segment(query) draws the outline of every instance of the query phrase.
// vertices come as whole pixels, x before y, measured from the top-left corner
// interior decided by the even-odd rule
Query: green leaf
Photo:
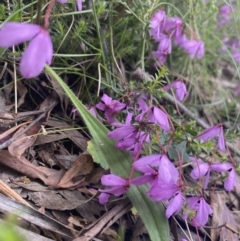
[[[90,113],[82,103],[74,94],[71,90],[64,82],[49,66],[45,66],[46,71],[57,81],[64,90],[75,106],[81,115],[88,128],[88,129],[92,136],[93,140],[88,142],[88,149],[89,153],[93,156],[93,160],[101,164],[103,168],[110,168],[113,173],[124,177],[128,177],[131,169],[132,157],[126,152],[115,148],[114,141],[107,137],[108,129],[98,120]],[[154,202],[146,195],[148,188],[145,184],[145,186],[132,186],[127,194],[133,205],[137,210],[141,217],[147,229],[150,236],[151,240],[156,241],[164,241],[169,240],[169,229],[168,222],[165,216],[165,209],[161,203]]]
[[[189,161],[189,157],[186,151],[186,143],[184,140],[183,142],[176,144],[172,146],[171,145],[168,151],[168,154],[171,160],[172,159],[173,159],[177,161],[179,158],[178,154],[179,153],[181,159],[182,157],[183,161],[183,162],[187,162]],[[177,152],[178,150],[178,153]]]

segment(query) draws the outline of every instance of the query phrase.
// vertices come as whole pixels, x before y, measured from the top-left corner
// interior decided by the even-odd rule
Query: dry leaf
[[[52,186],[56,186],[59,182],[63,174],[63,171],[59,171],[47,168],[46,167],[36,166],[29,162],[25,157],[21,156],[22,157],[17,157],[11,156],[11,155],[8,151],[2,150],[0,152],[0,162],[5,165],[26,175],[31,178],[37,178],[41,179],[44,183],[45,185]]]
[[[81,154],[74,162],[70,168],[65,174],[57,186],[57,187],[62,188],[69,188],[75,186],[76,186],[84,180],[84,175],[88,174],[93,170],[94,166],[92,157],[88,154]]]

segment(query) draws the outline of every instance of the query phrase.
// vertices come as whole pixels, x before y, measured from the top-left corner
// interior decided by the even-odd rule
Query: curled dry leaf
[[[59,188],[68,188],[73,187],[78,185],[85,180],[85,175],[89,174],[93,170],[94,166],[92,157],[88,154],[81,154],[81,155],[77,157],[77,158],[72,165],[68,171],[66,172],[57,186]]]

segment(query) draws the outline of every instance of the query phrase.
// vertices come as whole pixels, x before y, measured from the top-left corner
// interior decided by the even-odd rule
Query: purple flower
[[[188,40],[185,34],[181,34],[179,35],[174,39],[174,43],[176,46],[180,46],[182,49],[183,47]]]
[[[113,99],[105,94],[104,94],[102,98],[101,99],[103,103],[100,103],[96,105],[97,108],[105,112],[106,117],[108,122],[111,123],[113,123],[115,120],[115,114],[120,112],[126,105],[116,100],[111,100]]]
[[[82,11],[82,0],[77,0],[77,5],[78,11]]]
[[[174,17],[168,18],[166,19],[165,28],[164,28],[167,33],[173,37],[177,37],[182,33],[183,27],[183,22],[179,17],[175,16]]]
[[[24,52],[20,62],[20,71],[24,78],[31,78],[35,77],[39,75],[43,69],[45,64],[50,65],[52,60],[53,48],[52,42],[50,37],[48,31],[35,24],[29,24],[10,22],[5,24],[0,30],[0,47],[10,47],[21,43],[27,41],[31,41]]]
[[[158,39],[156,40],[159,41],[158,50],[158,51],[164,53],[162,52],[170,54],[172,51],[172,45],[170,36],[165,34],[160,34]]]
[[[77,0],[77,5],[78,11],[82,11],[82,0]],[[62,4],[67,3],[67,0],[58,0],[56,1]]]
[[[22,23],[13,22],[9,22],[9,23],[4,24],[2,28],[0,30],[0,47],[10,47],[14,45],[17,45],[30,40],[40,33],[42,29],[39,25],[34,24]]]
[[[210,177],[210,171],[211,169],[209,164],[204,162],[200,159],[196,159],[195,157],[190,157],[190,160],[194,162],[195,164],[195,166],[191,172],[191,174],[190,174],[193,179],[199,179],[204,176],[206,175],[205,181],[204,184],[204,189],[206,189],[208,185]]]
[[[163,86],[163,90],[167,91],[168,90],[171,88],[174,88],[175,90],[176,97],[179,101],[183,101],[183,100],[186,94],[187,96],[188,94],[188,93],[185,85],[181,79],[180,79],[178,80],[177,80],[170,84],[164,87]]]
[[[129,188],[130,187],[129,184],[128,180],[125,179],[120,177],[113,174],[109,174],[108,175],[104,175],[101,179],[102,185],[110,186],[112,188],[106,189],[99,189],[99,190],[101,193],[99,197],[99,202],[102,204],[106,203],[108,200],[110,196],[110,194],[114,194],[113,195],[118,197],[119,196],[126,192]]]
[[[158,169],[158,178],[159,182],[164,183],[177,183],[178,178],[179,174],[176,168],[168,158],[167,155],[163,154],[154,154],[156,155],[151,155],[140,158],[140,159],[133,163],[133,166],[135,169],[144,173],[152,173],[151,169],[148,169],[152,166],[153,167],[157,167]]]
[[[215,163],[211,165],[211,169],[217,172],[221,172],[228,171],[228,176],[225,180],[224,182],[224,186],[225,190],[230,191],[234,190],[233,189],[236,185],[236,175],[235,168],[229,163]]]
[[[204,226],[207,222],[208,220],[208,216],[213,213],[211,208],[206,202],[203,197],[190,197],[192,198],[187,198],[187,203],[189,204],[189,208],[196,211],[196,215],[195,216],[192,220],[193,225],[200,227]]]
[[[174,214],[177,214],[180,210],[183,204],[183,196],[181,192],[180,191],[175,194],[175,195],[170,201],[166,210],[166,217],[169,218]]]
[[[173,183],[166,183],[160,182],[156,179],[157,180],[154,180],[150,189],[149,189],[148,193],[151,199],[155,201],[166,201],[168,200],[176,194],[179,190],[179,188],[177,184]]]
[[[42,71],[45,65],[46,64],[50,65],[52,60],[53,51],[53,47],[51,39],[47,30],[42,29],[42,30],[29,44],[22,56],[19,67],[21,75],[25,77],[26,78],[32,78],[38,76]]]
[[[153,51],[150,56],[151,58],[156,59],[157,62],[155,64],[156,68],[158,66],[162,66],[165,62],[167,58],[167,56],[170,54],[166,51],[162,51],[164,52],[158,50],[157,51]]]
[[[152,122],[159,125],[163,130],[168,131],[170,130],[170,128],[167,115],[160,109],[156,107],[150,107],[149,109],[142,113],[137,116],[136,116],[135,120],[140,122],[141,121],[148,120],[146,121]]]
[[[162,155],[160,159],[158,171],[159,175],[159,180],[165,183],[177,183],[177,182],[179,175],[179,174],[176,168],[168,158],[166,154]]]
[[[232,7],[230,5],[226,5],[226,4],[222,6],[221,6],[219,10],[219,14],[218,19],[219,17],[218,25],[221,26],[222,26],[230,22],[231,20],[231,15],[233,11]]]
[[[204,42],[200,40],[188,40],[188,41],[183,42],[181,47],[188,53],[191,59],[194,59],[192,58],[197,57],[197,59],[202,59],[202,58],[204,55]]]
[[[202,140],[204,142],[208,142],[206,141],[211,140],[213,139],[217,136],[219,135],[218,141],[218,145],[220,150],[225,151],[225,139],[224,137],[222,125],[217,125],[212,127],[211,127],[207,129],[201,134],[197,137],[198,140]]]
[[[159,36],[162,32],[164,28],[166,19],[166,15],[164,10],[159,10],[161,11],[156,12],[153,16],[150,21],[150,35],[156,39],[158,39]]]

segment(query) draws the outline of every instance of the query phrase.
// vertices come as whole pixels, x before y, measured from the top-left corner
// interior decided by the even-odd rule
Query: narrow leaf
[[[98,120],[90,113],[82,103],[74,94],[71,90],[64,82],[49,66],[45,66],[47,72],[59,83],[73,103],[81,115],[87,126],[89,131],[94,139],[88,143],[88,149],[89,153],[93,156],[94,161],[100,163],[104,169],[110,168],[113,173],[120,176],[124,177],[128,177],[129,173],[131,169],[132,157],[126,152],[115,148],[114,141],[107,137],[108,129]],[[169,240],[169,229],[167,220],[165,216],[165,210],[162,204],[153,202],[147,195],[147,186],[142,186],[138,187],[134,186],[127,192],[127,195],[130,199],[133,205],[138,211],[147,229],[152,241],[164,241]]]

